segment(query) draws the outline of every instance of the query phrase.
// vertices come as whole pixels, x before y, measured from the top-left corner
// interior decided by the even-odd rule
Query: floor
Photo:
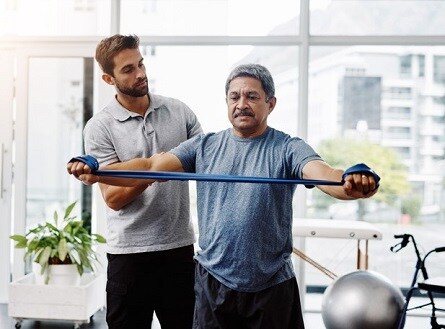
[[[325,328],[320,309],[323,296],[322,294],[307,294],[305,300],[305,307],[307,311],[305,313],[305,325],[306,329],[321,329]],[[408,313],[404,329],[431,329],[430,323],[429,312],[425,309],[423,310],[413,310]],[[411,306],[423,304],[428,301],[424,298],[412,298],[410,304]],[[438,307],[444,308],[445,298],[441,298],[436,301]],[[444,324],[445,322],[445,313],[442,312],[442,318],[440,318],[438,322]]]
[[[320,329],[325,328],[319,308],[322,294],[309,294],[313,296],[306,297],[306,303],[308,310],[305,314],[305,319],[306,329]],[[64,321],[38,321],[30,319],[25,319],[22,323],[21,329],[70,329],[74,328],[73,323]],[[408,316],[405,329],[430,329],[429,318],[426,312],[412,311],[412,313]],[[98,329],[107,329],[107,326],[105,322],[105,311],[99,311],[91,319],[90,323],[80,325],[81,329],[91,328]],[[16,321],[8,316],[7,304],[0,304],[0,328],[3,329],[15,328]],[[152,329],[160,329],[159,323],[157,321],[152,324]],[[445,318],[441,318],[440,322],[445,324]]]
[[[65,321],[38,321],[30,319],[24,319],[21,325],[21,329],[73,329],[75,325],[71,322]],[[105,311],[99,311],[92,317],[89,324],[83,324],[79,327],[83,329],[85,328],[104,329],[108,328],[105,321]],[[3,329],[16,328],[16,321],[8,316],[7,304],[0,304],[0,328]]]

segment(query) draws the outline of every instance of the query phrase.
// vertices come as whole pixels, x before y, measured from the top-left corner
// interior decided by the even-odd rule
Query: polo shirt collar
[[[139,114],[128,110],[120,104],[117,100],[115,95],[111,101],[108,106],[109,113],[117,120],[121,121],[125,121],[131,117],[138,117]],[[158,109],[162,106],[162,102],[160,98],[155,95],[148,93],[148,97],[150,98],[150,104],[148,109],[146,115],[150,112],[154,111]]]

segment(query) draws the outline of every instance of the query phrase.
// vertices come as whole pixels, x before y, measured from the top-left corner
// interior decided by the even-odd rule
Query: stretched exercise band
[[[222,182],[260,183],[281,184],[302,184],[310,186],[311,185],[334,185],[339,186],[343,185],[343,182],[334,181],[318,180],[293,179],[273,178],[262,177],[242,176],[221,175],[180,172],[143,171],[132,171],[110,170],[96,170],[93,174],[100,176],[104,176],[122,178],[147,179],[166,180],[178,180],[182,181],[191,180],[199,181]]]
[[[373,170],[363,163],[354,165],[346,170],[342,176],[342,180],[338,181],[316,180],[298,179],[272,178],[264,177],[240,176],[223,175],[177,172],[149,171],[108,170],[99,170],[99,164],[96,158],[90,155],[84,155],[72,158],[69,162],[79,161],[89,166],[93,174],[100,176],[104,176],[120,178],[145,179],[168,180],[178,180],[182,181],[191,180],[200,181],[223,182],[259,183],[280,184],[304,184],[307,188],[311,188],[317,185],[328,185],[339,186],[343,185],[346,176],[355,173],[371,174],[375,179],[377,186],[380,178]]]

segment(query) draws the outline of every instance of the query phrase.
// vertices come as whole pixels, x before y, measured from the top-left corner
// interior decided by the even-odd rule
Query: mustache
[[[142,78],[140,78],[136,81],[135,85],[137,85],[147,82],[148,84],[148,80],[146,76]]]
[[[242,109],[242,110],[235,111],[233,115],[233,118],[236,118],[240,116],[247,116],[254,117],[254,113],[250,110],[246,109]]]

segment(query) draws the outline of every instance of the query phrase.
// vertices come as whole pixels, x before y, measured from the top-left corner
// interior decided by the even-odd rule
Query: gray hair
[[[272,76],[267,68],[259,64],[243,64],[234,68],[229,75],[226,81],[225,88],[225,92],[227,96],[229,88],[230,82],[236,78],[241,77],[251,77],[256,79],[260,81],[264,90],[266,95],[266,99],[270,99],[270,98],[275,96],[275,89],[274,82]]]

